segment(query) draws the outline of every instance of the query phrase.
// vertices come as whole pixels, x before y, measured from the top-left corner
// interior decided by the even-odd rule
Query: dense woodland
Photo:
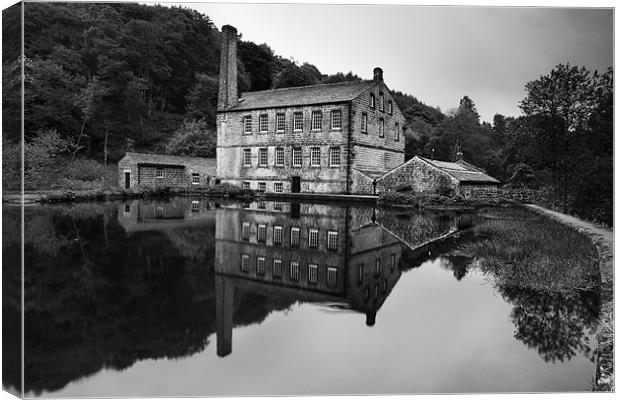
[[[129,150],[207,156],[213,156],[215,145],[215,116],[218,80],[220,33],[207,16],[186,8],[131,4],[25,3],[25,105],[26,187],[32,189],[59,187],[84,188],[103,184],[113,176],[113,164]],[[612,71],[594,72],[565,63],[542,73],[540,79],[524,83],[528,95],[520,102],[521,116],[495,115],[492,123],[480,121],[474,100],[465,95],[455,101],[455,108],[444,112],[400,91],[408,88],[392,88],[396,101],[406,117],[406,159],[416,155],[451,161],[460,148],[465,159],[485,169],[509,187],[539,189],[546,193],[550,205],[590,219],[612,224],[613,166],[613,88]],[[322,74],[315,65],[298,63],[277,55],[268,45],[245,41],[240,35],[238,51],[239,92],[362,79],[352,73]],[[5,188],[15,187],[20,133],[20,87],[19,8],[15,6],[3,11],[3,160]]]

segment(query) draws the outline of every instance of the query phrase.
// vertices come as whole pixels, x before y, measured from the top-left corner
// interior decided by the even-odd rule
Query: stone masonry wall
[[[157,167],[151,166],[138,166],[139,181],[138,184],[142,186],[157,187],[174,187],[183,186],[188,183],[188,180],[184,168],[176,167],[161,167],[163,170],[163,177],[159,179],[156,175]]]
[[[354,169],[351,169],[351,193],[358,194],[373,194],[374,190],[373,185],[373,179],[365,175]]]
[[[413,191],[431,194],[444,194],[451,191],[456,191],[458,187],[458,181],[416,157],[377,180],[377,194],[382,193],[395,191],[401,187],[409,185]]]

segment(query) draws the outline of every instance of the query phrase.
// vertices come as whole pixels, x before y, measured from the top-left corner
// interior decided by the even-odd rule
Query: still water
[[[598,290],[541,291],[497,281],[491,273],[481,271],[477,257],[458,255],[463,241],[476,242],[476,228],[492,217],[495,223],[517,219],[527,221],[539,218],[525,213],[496,210],[475,213],[388,211],[362,206],[268,202],[243,203],[204,199],[177,198],[165,201],[138,201],[26,207],[25,214],[25,395],[31,397],[75,397],[431,393],[561,391],[589,391],[594,370],[592,328],[599,311]],[[19,235],[19,209],[4,205],[3,275],[4,349],[3,385],[9,389],[19,386]]]

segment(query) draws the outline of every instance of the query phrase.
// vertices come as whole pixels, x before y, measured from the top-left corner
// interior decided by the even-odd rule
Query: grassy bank
[[[412,192],[388,192],[379,195],[378,204],[381,207],[409,207],[414,209],[435,208],[486,207],[501,207],[514,205],[516,202],[511,200],[490,198],[489,199],[473,198],[466,198],[458,195],[454,196],[446,196]]]

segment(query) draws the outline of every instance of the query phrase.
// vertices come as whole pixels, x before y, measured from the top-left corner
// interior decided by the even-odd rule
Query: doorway
[[[291,193],[300,193],[301,189],[301,181],[299,176],[293,176],[291,177],[292,181]]]
[[[124,173],[125,179],[125,189],[129,189],[130,188],[131,180],[131,174],[130,172],[126,172]]]

